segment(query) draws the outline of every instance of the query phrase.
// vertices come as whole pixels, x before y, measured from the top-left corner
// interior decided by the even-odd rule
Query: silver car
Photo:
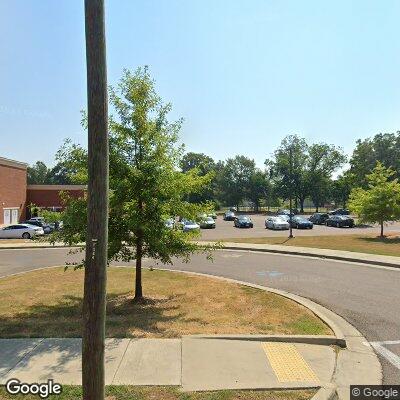
[[[18,238],[29,239],[38,236],[44,235],[44,231],[42,227],[26,224],[17,224],[13,225],[7,226],[0,229],[0,239],[9,239]]]
[[[185,220],[183,222],[182,220],[183,230],[185,232],[193,231],[197,231],[200,229],[200,225],[195,222],[196,221]]]
[[[289,222],[285,219],[280,217],[272,216],[271,217],[267,217],[265,221],[265,225],[266,229],[279,230],[285,230],[289,229]]]

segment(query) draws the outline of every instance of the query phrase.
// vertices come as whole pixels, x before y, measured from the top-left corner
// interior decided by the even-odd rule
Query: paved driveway
[[[339,314],[356,327],[371,342],[379,342],[375,348],[380,351],[379,355],[383,368],[385,384],[400,383],[400,269],[379,268],[345,262],[303,257],[278,255],[237,251],[217,251],[213,262],[209,262],[202,256],[194,256],[188,265],[177,260],[172,267],[177,270],[200,272],[230,278],[285,290],[308,298]],[[62,249],[0,250],[0,276],[31,270],[44,266],[61,265],[68,261],[81,259],[81,255],[68,255],[68,251],[63,248]],[[386,349],[393,354],[392,363],[383,355]],[[152,260],[146,260],[145,266],[156,265]],[[144,282],[144,293],[146,293],[146,282]]]

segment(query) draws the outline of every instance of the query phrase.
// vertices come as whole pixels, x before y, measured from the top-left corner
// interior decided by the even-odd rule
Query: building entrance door
[[[19,220],[19,210],[17,209],[12,209],[11,212],[11,224],[18,224]]]
[[[5,225],[7,225],[11,224],[11,210],[9,209],[4,209],[4,218],[3,220]]]

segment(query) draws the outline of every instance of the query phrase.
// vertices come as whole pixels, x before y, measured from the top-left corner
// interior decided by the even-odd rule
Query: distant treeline
[[[339,146],[323,143],[309,143],[303,138],[297,135],[290,135],[284,138],[279,146],[273,153],[272,157],[265,160],[264,168],[258,168],[253,159],[242,155],[237,155],[224,161],[216,161],[202,153],[187,152],[181,160],[181,170],[185,172],[195,169],[199,175],[210,175],[210,183],[199,193],[190,195],[188,200],[195,203],[209,201],[214,202],[216,207],[250,205],[257,211],[261,207],[275,207],[285,205],[291,192],[294,202],[294,206],[302,211],[307,200],[312,202],[316,210],[328,203],[340,207],[346,207],[351,188],[367,186],[366,175],[371,173],[379,160],[385,167],[391,167],[396,173],[395,177],[400,177],[400,132],[394,133],[380,133],[371,138],[357,140],[355,148],[349,160]],[[57,154],[57,163],[53,168],[49,168],[41,161],[28,168],[28,184],[71,184],[71,163],[63,159],[62,147]],[[346,165],[350,166],[338,176],[332,177]]]

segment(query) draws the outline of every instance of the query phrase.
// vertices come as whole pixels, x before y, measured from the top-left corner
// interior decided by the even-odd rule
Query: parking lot
[[[273,236],[288,237],[288,230],[278,231],[269,229],[265,229],[265,223],[264,223],[266,216],[261,214],[250,215],[254,225],[254,228],[235,228],[233,222],[234,221],[224,221],[221,215],[218,215],[215,229],[201,229],[201,236],[202,240],[217,240],[221,239],[225,240],[230,238],[263,237],[271,237]],[[353,228],[343,228],[327,227],[324,225],[314,225],[313,229],[293,229],[294,236],[309,236],[332,235],[358,234],[367,235],[379,235],[379,226],[372,226],[358,225]],[[388,224],[385,229],[386,234],[400,233],[400,221]]]

